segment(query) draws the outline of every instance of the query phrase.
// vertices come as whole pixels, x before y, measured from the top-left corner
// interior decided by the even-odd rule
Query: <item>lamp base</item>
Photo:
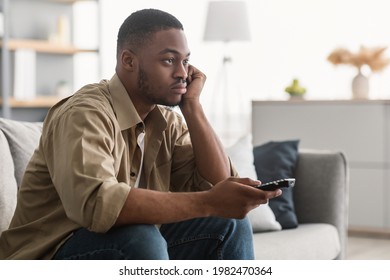
[[[223,58],[223,64],[230,63],[232,62],[232,58],[229,56],[225,55]]]

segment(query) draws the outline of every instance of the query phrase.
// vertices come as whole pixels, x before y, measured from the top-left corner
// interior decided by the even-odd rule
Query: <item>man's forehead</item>
[[[156,49],[159,54],[163,54],[167,53],[178,54],[185,56],[190,56],[190,51],[188,46],[186,37],[183,30],[177,29],[172,28],[172,29],[157,31],[152,38],[150,43],[152,48]]]
[[[167,54],[172,54],[183,55],[187,57],[189,57],[191,54],[189,50],[187,53],[182,53],[179,51],[175,49],[171,48],[166,48],[162,50],[158,53],[162,55]]]

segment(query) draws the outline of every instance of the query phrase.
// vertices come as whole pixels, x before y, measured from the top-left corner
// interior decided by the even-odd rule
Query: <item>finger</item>
[[[280,189],[278,189],[274,191],[263,191],[267,194],[267,198],[270,199],[280,196],[282,194],[282,190]]]
[[[188,69],[189,69],[188,73],[189,71],[189,74],[193,75],[197,72],[199,72],[199,71],[195,66],[191,65],[190,64]]]
[[[198,69],[192,65],[189,65],[189,69],[188,74],[191,78],[192,80],[196,78],[201,78],[206,79],[206,75]]]
[[[191,83],[192,81],[192,68],[190,64],[188,67],[187,73],[187,77],[186,79],[187,83]]]
[[[238,182],[242,184],[253,186],[257,186],[257,185],[261,184],[261,181],[252,179],[247,177],[242,178],[236,177],[231,177],[230,179],[233,181]]]

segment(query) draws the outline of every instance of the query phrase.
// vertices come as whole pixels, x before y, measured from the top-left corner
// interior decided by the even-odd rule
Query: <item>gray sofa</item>
[[[294,198],[295,210],[299,224],[298,228],[258,234],[254,234],[256,259],[342,259],[346,257],[348,214],[348,183],[349,179],[347,162],[343,153],[330,151],[300,150],[296,170],[296,185],[294,189]]]
[[[294,190],[295,209],[299,223],[298,228],[286,230],[256,233],[254,235],[256,259],[275,259],[344,259],[346,250],[348,205],[347,201],[348,193],[348,179],[347,164],[344,155],[338,152],[312,151],[300,151],[296,171],[297,184]],[[20,184],[24,170],[29,159],[38,143],[42,125],[41,123],[33,123],[14,121],[0,118],[0,151],[1,155],[0,168],[0,233],[8,227],[11,218],[16,204],[17,189]]]

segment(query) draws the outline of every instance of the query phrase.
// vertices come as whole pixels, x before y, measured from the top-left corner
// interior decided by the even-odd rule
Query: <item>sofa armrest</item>
[[[300,150],[296,170],[296,186],[294,190],[294,198],[295,208],[299,223],[328,223],[334,225],[339,232],[341,245],[341,253],[339,258],[344,258],[346,249],[348,218],[348,192],[349,178],[347,161],[343,152],[329,151],[305,150]]]

